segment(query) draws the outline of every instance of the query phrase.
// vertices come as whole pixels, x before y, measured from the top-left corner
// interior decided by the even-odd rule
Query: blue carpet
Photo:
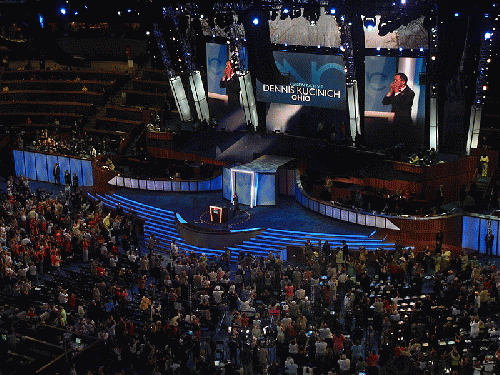
[[[299,205],[293,197],[278,197],[276,206],[259,206],[251,209],[247,206],[241,205],[241,209],[247,211],[250,216],[249,220],[232,226],[233,229],[258,228],[271,228],[275,229],[301,231],[315,233],[344,234],[352,234],[369,235],[375,229],[360,226],[324,217]],[[186,221],[191,222],[199,221],[201,216],[208,213],[208,205],[228,205],[228,201],[222,198],[222,192],[194,193],[173,193],[142,191],[131,189],[121,189],[114,192],[120,196],[159,208],[173,211],[180,214]]]

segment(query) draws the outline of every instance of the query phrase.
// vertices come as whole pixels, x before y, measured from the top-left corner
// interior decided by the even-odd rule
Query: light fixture
[[[367,30],[367,31],[371,31],[375,29],[376,25],[376,22],[374,17],[365,17],[364,21],[364,25]]]

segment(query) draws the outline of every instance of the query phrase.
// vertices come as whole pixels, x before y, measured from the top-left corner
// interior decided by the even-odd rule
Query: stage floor
[[[357,234],[368,235],[373,232],[374,228],[364,227],[324,217],[299,205],[293,197],[286,197],[278,196],[276,206],[258,206],[251,209],[245,205],[240,205],[241,212],[229,221],[232,229],[266,228],[301,231],[316,233],[345,234]],[[123,188],[114,192],[119,195],[146,204],[160,208],[177,212],[188,222],[196,222],[207,221],[209,205],[229,206],[230,202],[222,197],[222,192],[196,193],[161,193],[129,189]]]

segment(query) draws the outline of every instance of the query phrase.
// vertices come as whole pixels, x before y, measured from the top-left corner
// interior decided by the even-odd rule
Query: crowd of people
[[[218,258],[187,252],[173,240],[169,253],[158,251],[154,237],[142,239],[139,221],[119,207],[111,212],[99,202],[86,197],[78,188],[66,189],[57,196],[50,196],[42,191],[32,192],[26,179],[10,179],[1,198],[0,227],[2,296],[17,307],[13,310],[2,309],[0,328],[7,339],[1,343],[14,351],[23,327],[28,324],[30,331],[41,325],[51,325],[98,340],[98,351],[93,361],[81,363],[76,355],[63,370],[75,374],[220,374],[378,374],[407,373],[424,374],[498,374],[500,360],[498,320],[498,285],[500,272],[468,253],[453,253],[440,247],[416,249],[398,247],[393,251],[368,252],[364,249],[352,249],[347,242],[337,249],[327,243],[304,244],[307,264],[291,264],[270,253],[267,259],[241,253],[236,257],[227,250]],[[33,291],[35,287],[46,291],[43,298]]]
[[[20,149],[37,151],[72,156],[87,157],[91,158],[103,154],[116,153],[119,144],[106,136],[93,135],[83,131],[80,122],[75,122],[70,128],[65,131],[59,128],[58,120],[56,118],[56,129],[52,130],[47,129],[23,132],[19,135],[17,144]]]

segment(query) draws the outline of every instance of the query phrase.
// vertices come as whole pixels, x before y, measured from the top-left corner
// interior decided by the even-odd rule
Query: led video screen
[[[257,100],[270,103],[281,103],[345,110],[346,106],[345,73],[345,67],[341,56],[294,53],[275,51],[274,56],[277,68],[282,75],[289,76],[291,81],[289,85],[263,84],[257,80],[256,86]]]
[[[419,77],[425,70],[425,58],[418,58],[383,56],[366,56],[365,62],[365,142],[373,148],[386,149],[403,144],[405,151],[416,151],[424,145],[425,106],[425,86],[420,83]],[[395,82],[399,82],[396,90],[391,89]]]
[[[274,56],[276,64],[281,74],[290,77],[290,85],[283,85],[263,84],[257,80],[256,85],[256,97],[258,101],[266,103],[266,129],[272,132],[279,131],[301,136],[316,137],[339,140],[348,123],[345,81],[345,65],[341,56],[298,53],[275,51]]]
[[[232,54],[228,46],[214,43],[207,43],[206,47],[207,69],[208,103],[211,116],[215,118],[217,122],[217,130],[223,129],[232,131],[237,130],[244,130],[246,126],[245,112],[241,105],[239,79],[232,68],[231,74],[228,74],[227,65],[228,61],[231,60]],[[243,62],[244,66],[248,66],[248,61],[245,47],[240,52],[240,57]]]

